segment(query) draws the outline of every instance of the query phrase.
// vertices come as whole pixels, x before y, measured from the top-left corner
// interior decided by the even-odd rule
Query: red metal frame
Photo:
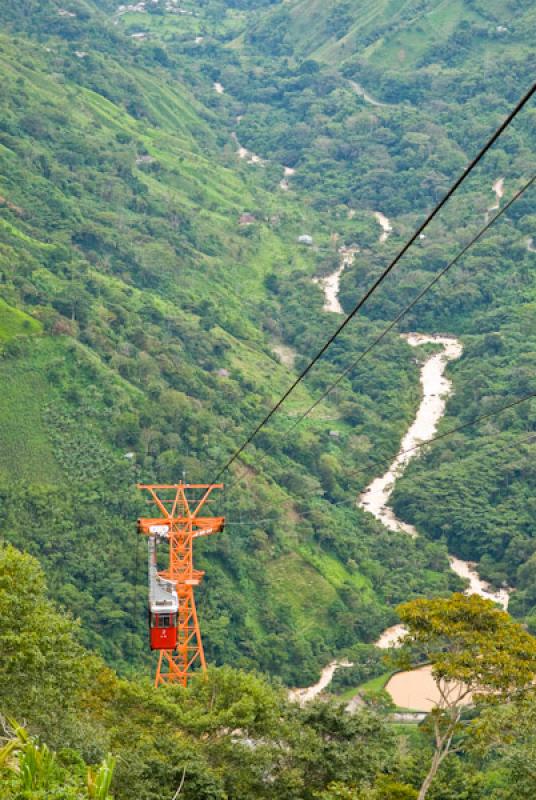
[[[155,682],[155,686],[165,683],[180,683],[187,686],[189,673],[198,665],[205,671],[206,664],[194,597],[194,588],[201,582],[204,572],[193,569],[193,539],[219,532],[224,528],[224,517],[198,517],[199,512],[213,490],[223,488],[223,484],[177,484],[137,485],[140,490],[147,491],[163,516],[156,518],[142,518],[138,520],[138,532],[147,535],[153,535],[150,529],[155,526],[166,526],[169,548],[169,567],[159,575],[174,582],[179,600],[177,642],[174,649],[160,651]],[[203,494],[194,500],[200,489]]]

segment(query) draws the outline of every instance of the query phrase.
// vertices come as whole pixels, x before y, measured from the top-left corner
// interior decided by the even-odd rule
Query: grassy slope
[[[339,40],[330,39],[319,46],[315,54],[318,58],[335,64],[357,52],[373,62],[386,68],[409,68],[415,65],[425,52],[432,49],[449,36],[460,21],[470,21],[483,20],[462,0],[447,1],[443,0],[432,0],[413,12],[413,3],[402,0],[391,0],[382,5],[370,3],[368,7],[360,8],[358,16],[345,35]],[[372,35],[375,30],[387,22],[391,26],[395,25],[395,29],[376,39],[362,50],[361,40],[368,35]]]
[[[9,359],[0,364],[0,381],[2,388],[2,412],[0,420],[0,480],[7,481],[55,482],[61,479],[62,475],[55,457],[52,443],[49,438],[41,414],[42,408],[48,404],[52,399],[46,379],[43,374],[48,365],[50,351],[44,353],[41,357]]]
[[[138,73],[137,77],[156,123],[152,126],[141,126],[118,106],[88,89],[76,90],[77,100],[72,104],[72,87],[43,77],[48,74],[48,65],[35,53],[29,62],[31,46],[27,46],[26,64],[20,70],[19,51],[6,37],[2,41],[2,69],[6,80],[23,74],[26,93],[50,113],[63,113],[69,105],[69,125],[89,134],[98,128],[100,138],[112,139],[118,133],[136,136],[139,143],[167,169],[166,184],[142,173],[140,177],[154,196],[173,197],[179,207],[195,210],[198,229],[216,234],[230,251],[236,242],[235,221],[240,211],[254,205],[251,193],[239,173],[222,167],[198,147],[194,133],[202,129],[208,139],[211,131],[198,115],[195,102],[182,92],[157,84],[151,77]],[[30,349],[2,363],[3,403],[0,433],[2,443],[1,474],[4,479],[20,479],[51,483],[69,478],[57,465],[42,409],[59,400],[44,378],[48,368],[61,355],[63,346],[32,340]],[[187,284],[180,287],[193,295],[215,296],[226,281],[231,280],[234,289],[226,294],[226,302],[242,310],[245,296],[262,299],[262,282],[265,273],[284,248],[281,238],[266,227],[261,232],[251,257],[229,264],[217,260],[219,272],[213,281],[207,279],[202,263],[208,268],[217,259],[198,252],[198,270],[187,275]],[[263,337],[250,323],[244,330],[245,337],[240,340],[224,331],[219,331],[231,349],[231,364],[266,387],[271,397],[276,397],[288,384],[290,372],[265,351]],[[3,340],[40,331],[42,323],[0,299],[0,334]],[[39,251],[50,246],[31,236],[32,224],[12,214],[13,220],[2,219],[16,257],[18,241],[28,246],[39,264]],[[56,282],[54,274],[42,266],[35,270],[42,285],[52,292]],[[95,271],[89,273],[106,288],[124,288],[120,281]],[[0,183],[0,188],[10,199],[25,203],[19,186]],[[130,289],[130,307],[134,310],[147,300],[147,288],[142,292]],[[301,386],[289,407],[303,407],[312,397]],[[155,297],[154,301],[165,313],[172,310],[172,299]],[[7,270],[14,261],[10,250],[0,264]],[[306,251],[295,248],[297,260],[303,260]],[[296,573],[306,565],[296,556]],[[326,409],[320,406],[317,413],[326,415]],[[82,379],[73,374],[73,382]]]
[[[317,58],[325,60],[335,60],[337,50],[346,51],[353,46],[354,40],[358,33],[373,30],[387,17],[395,18],[399,12],[407,3],[403,0],[381,0],[377,2],[370,0],[360,3],[359,7],[351,10],[352,24],[341,39],[334,39],[327,27],[328,17],[337,4],[321,2],[317,0],[310,2],[306,0],[299,0],[291,5],[292,24],[291,33],[296,51]]]
[[[36,333],[40,331],[42,327],[39,322],[24,312],[7,304],[5,301],[0,298],[0,341],[8,341],[14,337],[27,335],[31,333]]]
[[[348,3],[348,18],[336,33],[330,27],[330,16],[341,3],[316,0],[295,0],[284,7],[290,11],[291,21],[286,38],[297,57],[313,58],[338,67],[357,56],[383,70],[413,70],[423,57],[432,58],[435,51],[442,47],[460,24],[473,23],[489,33],[488,42],[472,40],[471,46],[460,45],[458,55],[461,60],[480,61],[491,64],[519,48],[519,40],[525,38],[527,32],[534,29],[535,11],[531,3],[510,3],[499,0],[489,3],[460,0],[428,0],[424,3],[413,0],[370,0],[357,4]],[[497,27],[507,28],[507,31],[497,31]]]
[[[119,135],[136,137],[137,149],[155,158],[166,177],[155,177],[133,163],[137,153],[131,147],[127,155],[134,173],[157,204],[173,203],[178,210],[193,215],[200,246],[195,256],[198,265],[184,275],[180,287],[182,303],[186,294],[219,300],[223,286],[227,288],[225,306],[241,314],[247,301],[263,299],[263,280],[283,251],[288,254],[291,249],[293,266],[307,267],[307,251],[295,246],[295,233],[301,229],[302,210],[289,208],[286,230],[276,233],[261,221],[254,241],[250,243],[239,238],[238,217],[242,211],[254,207],[259,202],[240,173],[224,167],[200,149],[195,139],[200,133],[215,146],[210,128],[199,115],[194,101],[185,94],[156,82],[151,76],[139,72],[133,76],[144,97],[154,124],[139,124],[120,107],[92,91],[66,86],[59,80],[43,80],[51,66],[32,53],[32,67],[16,65],[17,49],[4,38],[0,60],[6,82],[14,82],[22,74],[27,95],[38,103],[41,111],[61,115],[69,108],[69,126],[83,133],[86,145],[105,145]],[[19,241],[39,258],[40,251],[53,247],[33,236],[32,222],[4,210],[5,218],[0,220],[15,249]],[[247,324],[244,337],[248,343],[232,341],[236,356],[248,363],[251,340],[263,344],[255,325]],[[139,218],[127,211],[126,225],[133,227],[135,250],[150,246],[149,238],[140,232]],[[0,179],[0,187],[12,201],[29,199],[22,196],[24,189],[20,184],[4,182]],[[90,208],[73,209],[72,198],[64,196],[58,198],[75,218],[87,220]],[[285,373],[273,360],[270,366],[275,372],[274,392],[279,390]],[[37,196],[44,194],[47,184],[38,173],[31,178],[42,191]],[[14,255],[8,251],[0,262],[8,270],[13,265]],[[110,276],[96,273],[94,278],[111,286],[116,280]],[[53,274],[42,274],[42,278],[51,290],[56,282]],[[177,299],[178,286],[170,287],[169,302]],[[42,210],[37,204],[28,210],[28,216],[37,215]],[[16,155],[6,148],[7,161],[15,161]],[[271,200],[266,196],[264,214],[268,216]],[[122,213],[118,208],[109,210],[117,220]],[[250,304],[248,317],[255,317],[255,310]],[[103,225],[109,222],[102,213]],[[309,270],[315,269],[309,258]],[[166,253],[154,253],[161,258]],[[218,257],[218,250],[226,255]]]
[[[384,690],[386,685],[393,673],[392,671],[388,671],[357,686],[348,688],[337,697],[344,701],[349,701],[359,692],[365,692],[370,696],[378,695]]]

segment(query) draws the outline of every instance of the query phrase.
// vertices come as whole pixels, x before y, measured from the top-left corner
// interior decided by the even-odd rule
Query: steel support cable
[[[498,449],[496,453],[500,453],[517,446],[524,444],[536,443],[536,432],[533,432],[527,436],[520,437]],[[234,527],[246,525],[250,527],[263,523],[272,522],[278,522],[276,518],[272,517],[259,520],[255,520],[254,523],[250,522],[236,522],[232,520],[226,522],[226,527],[230,526]],[[356,498],[354,497],[328,504],[330,509],[346,505],[356,505]],[[317,508],[302,512],[298,512],[300,519],[308,516],[322,509]],[[491,451],[495,444],[488,448],[486,448]],[[307,493],[304,497],[308,497]],[[490,436],[496,434],[489,434]]]
[[[536,82],[519,101],[503,122],[496,130],[435,207],[428,215],[411,237],[392,260],[330,337],[282,396],[240,446],[218,471],[213,481],[215,483],[230,466],[277,411],[297,386],[307,375],[362,307],[395,267],[407,251],[474,169],[491,147],[531,98],[536,91]]]
[[[536,443],[536,432],[533,432],[527,436],[520,437],[498,449],[497,454],[525,443]],[[274,522],[278,521],[276,518],[272,517],[250,522],[236,522],[232,520],[226,522],[226,527],[231,526],[235,527],[248,525],[247,526],[252,527],[261,523]],[[354,505],[356,501],[355,495],[354,497],[328,504],[330,508],[340,507],[346,505]],[[300,518],[309,516],[317,512],[322,509],[315,508],[302,512],[298,512]],[[486,449],[491,450],[495,446],[495,442],[491,447]],[[488,434],[491,436],[496,434]],[[304,497],[308,497],[307,493]]]
[[[284,431],[286,436],[293,431],[341,382],[387,335],[417,304],[435,285],[482,237],[494,224],[512,205],[518,199],[529,189],[536,180],[536,174],[516,192],[512,197],[499,211],[462,249],[418,294],[383,330],[359,356],[347,367],[341,373],[303,413]],[[265,460],[273,450],[273,446],[257,460],[257,465]],[[228,487],[231,489],[243,480],[246,472]]]
[[[510,409],[536,397],[536,392],[515,400],[494,411],[479,416],[469,421],[429,439],[418,443],[409,448],[399,451],[397,455],[401,456],[432,444],[437,441],[448,437],[483,420],[493,418]],[[536,441],[536,430],[528,435],[500,448],[499,452],[526,442]],[[372,468],[380,465],[374,462],[369,462],[366,466],[346,473],[346,477],[354,477],[359,474],[363,474]],[[273,517],[254,521],[254,523],[246,523],[230,521],[226,522],[226,526],[231,525],[235,526],[242,525],[252,526],[263,522],[274,522],[278,519]],[[330,504],[330,508],[355,503],[355,497]],[[310,511],[299,513],[300,518],[316,512],[320,509],[311,509]],[[318,494],[317,490],[301,496],[305,498],[313,494]]]

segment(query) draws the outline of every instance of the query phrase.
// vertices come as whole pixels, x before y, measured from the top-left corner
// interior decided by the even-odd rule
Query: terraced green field
[[[38,353],[22,358],[4,360],[0,362],[0,389],[2,412],[0,419],[0,480],[8,484],[31,482],[52,484],[61,479],[61,471],[55,457],[53,448],[42,416],[44,409],[53,401],[54,396],[43,373],[47,361]]]
[[[497,59],[519,51],[519,33],[534,30],[535,14],[533,4],[527,3],[515,10],[499,0],[492,3],[477,2],[469,3],[464,0],[428,0],[424,3],[413,0],[367,0],[358,4],[312,0],[293,0],[293,2],[278,6],[277,11],[284,9],[289,13],[289,25],[285,37],[294,52],[302,58],[313,58],[339,68],[347,62],[358,58],[382,70],[412,70],[425,58],[433,64],[435,51],[442,61],[441,50],[457,30],[468,31],[471,25],[486,33],[488,42],[479,41],[476,36],[453,45],[458,61],[474,61],[480,59],[482,63],[492,65]],[[512,44],[512,35],[515,31],[516,43]]]

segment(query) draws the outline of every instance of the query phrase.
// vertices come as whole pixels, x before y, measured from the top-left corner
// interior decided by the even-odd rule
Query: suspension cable
[[[386,336],[414,307],[435,285],[482,237],[489,229],[512,205],[518,199],[530,188],[536,179],[536,174],[519,190],[512,197],[500,210],[462,249],[418,294],[383,330],[364,351],[342,371],[339,375],[321,394],[284,432],[286,436],[297,427],[341,382]],[[257,461],[257,465],[266,459],[274,449],[274,445],[266,450]],[[244,479],[245,473],[231,484],[230,490]]]
[[[448,190],[444,196],[429,214],[406,243],[374,282],[339,326],[281,397],[219,470],[213,480],[215,484],[224,473],[271,418],[324,354],[334,341],[342,332],[370,297],[383,282],[408,250],[470,174],[495,142],[511,123],[531,98],[536,90],[536,83],[534,83],[485,144]]]
[[[530,394],[509,403],[492,412],[478,416],[467,422],[448,430],[429,439],[419,442],[412,446],[398,452],[397,458],[420,449],[446,438],[483,420],[493,418],[514,407],[522,404],[536,397],[536,391]],[[369,462],[366,466],[347,472],[345,477],[353,477],[370,471],[372,467],[381,466],[376,462]],[[536,430],[527,436],[517,439],[514,443],[504,446],[499,452],[517,444],[536,441]],[[330,507],[345,505],[355,503],[355,497],[330,504]],[[249,525],[251,528],[252,524],[231,521],[226,522],[226,526]],[[255,521],[255,524],[278,521],[275,517]],[[312,509],[308,512],[299,513],[301,517],[314,513],[319,509]],[[305,498],[314,494],[318,495],[318,491],[314,490],[301,496]]]

